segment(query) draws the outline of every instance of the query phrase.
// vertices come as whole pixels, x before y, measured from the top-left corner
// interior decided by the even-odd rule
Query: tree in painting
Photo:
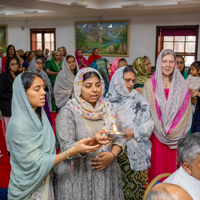
[[[76,43],[76,47],[77,49],[81,49],[82,45],[83,46],[86,39],[86,35],[83,33],[82,33],[81,29],[77,27],[76,32],[76,38],[77,42]]]

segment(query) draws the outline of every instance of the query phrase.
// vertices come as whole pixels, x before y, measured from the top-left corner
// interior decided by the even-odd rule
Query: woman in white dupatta
[[[113,105],[121,122],[122,126],[127,134],[126,138],[127,140],[127,147],[124,152],[124,154],[119,157],[118,160],[121,170],[122,175],[123,187],[125,199],[131,199],[135,200],[143,198],[144,192],[148,184],[148,169],[151,165],[150,161],[151,155],[151,143],[149,139],[150,136],[154,127],[154,123],[150,116],[150,108],[147,100],[142,97],[135,89],[133,89],[136,76],[135,77],[135,73],[131,67],[120,67],[115,73],[112,78],[109,89],[108,93],[106,97]]]
[[[58,106],[58,112],[68,101],[68,100],[74,97],[74,80],[76,75],[79,70],[79,66],[76,64],[76,60],[75,59],[72,55],[69,55],[65,57],[63,61],[62,69],[58,75],[57,76],[54,87],[54,95],[56,103],[57,108]]]

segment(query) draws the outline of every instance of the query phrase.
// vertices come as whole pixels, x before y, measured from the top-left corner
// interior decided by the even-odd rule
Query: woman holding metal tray
[[[126,199],[143,199],[143,195],[148,183],[148,168],[152,165],[150,164],[151,152],[151,143],[149,139],[150,136],[154,127],[154,123],[150,116],[150,108],[148,102],[134,89],[133,89],[135,81],[135,73],[131,67],[122,67],[116,71],[112,78],[106,98],[112,103],[114,107],[121,122],[122,126],[125,130],[127,142],[127,148],[125,148],[124,154],[118,157],[118,161],[121,168],[122,177],[124,194]]]
[[[71,200],[101,200],[105,199],[114,200],[122,200],[124,199],[120,169],[116,157],[123,152],[123,145],[127,138],[123,137],[124,138],[116,138],[106,145],[102,146],[95,152],[74,155],[71,163],[68,159],[59,165],[57,174],[54,179],[54,183],[55,199],[60,200],[66,199]],[[72,147],[76,142],[87,137],[91,137],[90,144],[96,144],[96,141],[92,138],[94,134],[100,130],[104,130],[107,132],[113,132],[114,125],[117,126],[119,132],[123,132],[118,121],[117,116],[113,109],[112,105],[108,102],[104,100],[103,93],[104,95],[105,85],[103,79],[98,71],[92,68],[82,68],[75,77],[74,88],[75,98],[71,99],[61,110],[56,119],[56,130],[59,143],[62,151]]]

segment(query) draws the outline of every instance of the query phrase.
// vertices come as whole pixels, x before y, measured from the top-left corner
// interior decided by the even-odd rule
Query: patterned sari
[[[120,67],[115,73],[112,78],[110,85],[109,90],[106,97],[113,106],[116,111],[123,128],[126,128],[132,130],[134,134],[134,137],[127,141],[127,147],[124,152],[124,154],[118,157],[118,161],[121,169],[122,180],[125,199],[130,200],[139,200],[143,198],[144,192],[148,183],[148,168],[152,165],[150,164],[151,152],[151,143],[149,139],[152,133],[154,127],[154,123],[151,117],[150,112],[150,108],[146,99],[135,90],[133,89],[129,92],[126,87],[124,81],[124,69],[127,67]]]

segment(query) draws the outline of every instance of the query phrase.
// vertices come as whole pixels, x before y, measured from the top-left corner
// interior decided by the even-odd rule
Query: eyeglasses
[[[177,60],[177,65],[183,65],[185,63],[183,62],[178,62]]]
[[[9,65],[11,66],[18,66],[20,64],[16,63],[12,63],[12,64]]]
[[[43,64],[42,62],[36,62],[36,64],[40,65],[44,65]]]

